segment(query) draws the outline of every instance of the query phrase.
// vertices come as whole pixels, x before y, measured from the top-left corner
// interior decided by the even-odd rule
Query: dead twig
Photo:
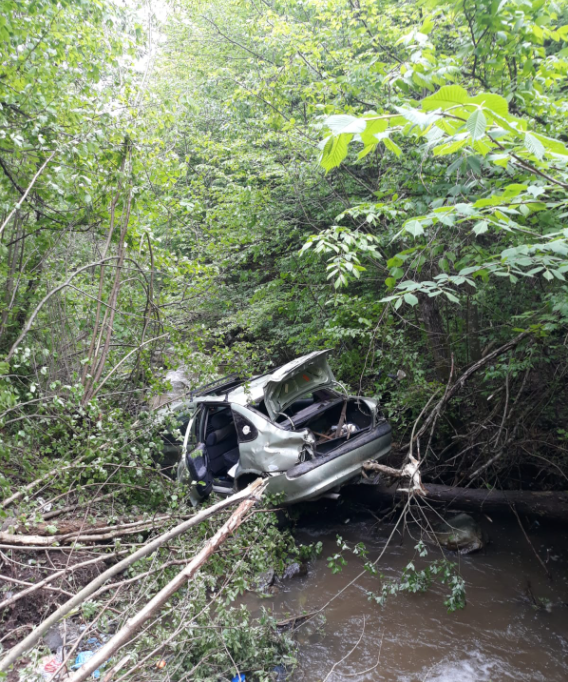
[[[359,646],[363,638],[365,630],[365,616],[363,616],[363,625],[361,633],[359,639],[349,652],[333,665],[331,669],[322,682],[327,682],[327,681],[333,673],[337,667],[353,654],[354,652]]]
[[[522,523],[514,504],[510,504],[511,508],[517,520],[519,526],[526,540],[537,559],[543,568],[549,580],[552,580],[552,576],[546,565],[534,547]]]

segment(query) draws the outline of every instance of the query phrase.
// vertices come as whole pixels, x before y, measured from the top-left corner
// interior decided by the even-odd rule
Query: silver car
[[[284,493],[284,503],[289,504],[315,499],[337,491],[338,487],[360,476],[363,461],[380,459],[389,452],[391,444],[391,427],[382,416],[375,399],[348,396],[335,379],[327,361],[328,351],[316,351],[288,363],[266,374],[245,381],[230,377],[197,390],[188,401],[181,402],[171,408],[181,424],[182,443],[169,436],[166,441],[170,456],[176,453],[179,458],[177,469],[178,480],[190,482],[190,497],[195,504],[213,491],[228,494],[244,487],[259,476],[269,478],[268,493]]]

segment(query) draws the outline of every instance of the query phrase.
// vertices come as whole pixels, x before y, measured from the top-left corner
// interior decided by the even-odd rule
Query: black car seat
[[[221,411],[210,414],[207,425],[205,443],[209,464],[209,468],[213,476],[219,476],[223,474],[234,465],[238,461],[239,455],[237,435],[231,411],[228,407],[226,410]]]

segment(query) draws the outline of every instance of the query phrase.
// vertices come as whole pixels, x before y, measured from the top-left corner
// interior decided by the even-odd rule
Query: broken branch
[[[75,596],[60,607],[20,642],[11,649],[7,653],[0,662],[0,671],[5,671],[25,652],[36,644],[42,636],[46,632],[62,618],[86,600],[110,578],[122,572],[131,565],[142,558],[149,555],[168,542],[229,506],[246,499],[257,491],[262,484],[262,480],[258,479],[241,491],[199,512],[177,526],[144,545],[132,554],[105,571],[78,592]]]
[[[105,644],[75,673],[70,678],[69,682],[82,682],[104,663],[120,648],[127,643],[139,628],[166,603],[169,598],[194,577],[197,571],[226,539],[241,525],[250,509],[257,503],[268,483],[257,480],[259,484],[250,498],[243,501],[221,528],[207,541],[202,549],[179,574],[163,588]]]

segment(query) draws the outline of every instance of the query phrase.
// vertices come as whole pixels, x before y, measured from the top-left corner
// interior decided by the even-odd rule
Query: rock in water
[[[295,562],[287,566],[282,576],[282,580],[286,580],[298,576],[307,575],[307,564]]]
[[[266,571],[258,576],[254,584],[254,590],[260,592],[264,592],[268,590],[273,584],[275,579],[275,570],[271,568]]]
[[[430,539],[448,550],[456,551],[462,554],[466,554],[482,549],[487,542],[480,524],[474,518],[465,513],[461,513],[456,516],[434,527],[434,531]]]

